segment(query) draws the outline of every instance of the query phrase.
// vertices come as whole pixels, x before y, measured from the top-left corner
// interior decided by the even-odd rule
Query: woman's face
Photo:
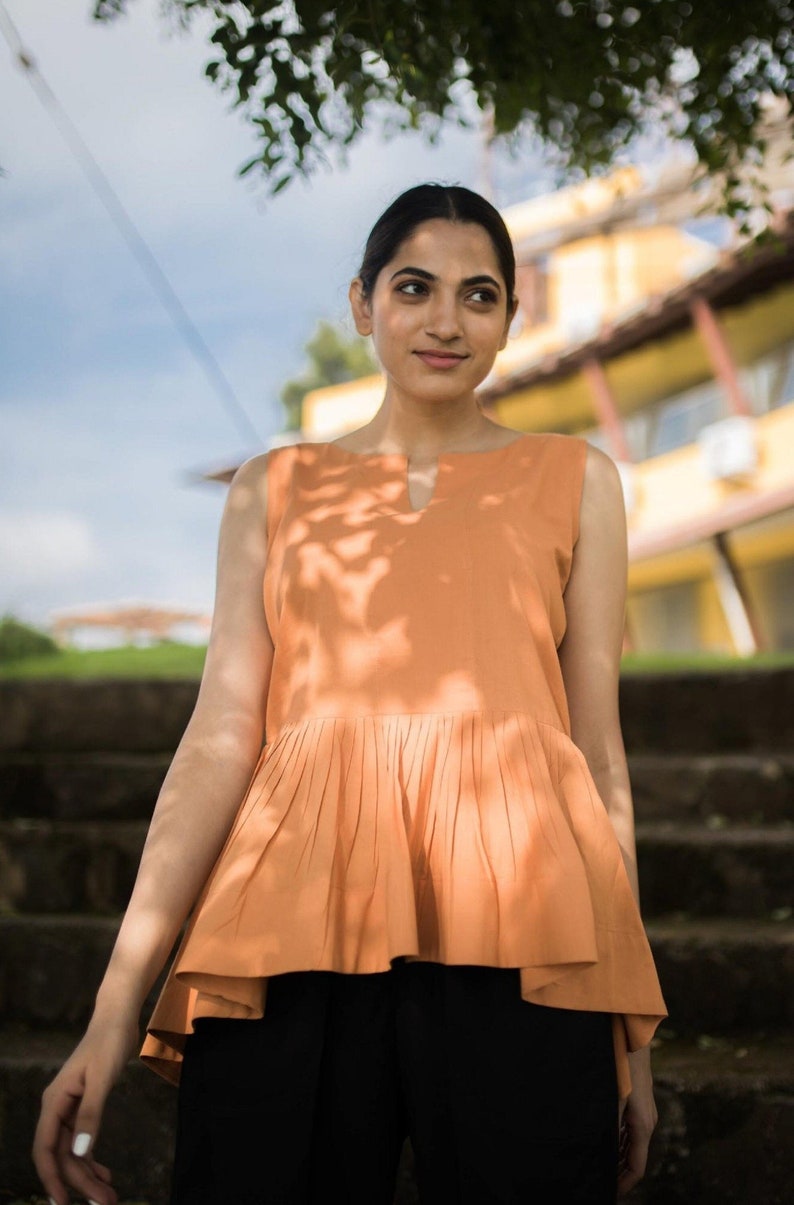
[[[358,278],[351,286],[350,299],[358,333],[372,336],[375,351],[390,384],[406,396],[441,401],[472,393],[488,374],[498,351],[505,345],[515,305],[507,293],[496,252],[487,231],[477,224],[435,219],[422,223],[398,248],[392,260],[380,271],[371,296],[364,299]]]

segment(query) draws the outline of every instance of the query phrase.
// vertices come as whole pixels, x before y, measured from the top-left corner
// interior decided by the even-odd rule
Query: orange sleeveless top
[[[266,709],[266,741],[230,832],[196,905],[150,1020],[140,1056],[153,1070],[177,1084],[186,1034],[197,1016],[263,1017],[269,975],[317,968],[355,974],[388,971],[393,957],[520,969],[521,996],[540,1005],[612,1012],[620,1094],[631,1091],[626,1052],[647,1044],[666,1012],[650,948],[623,864],[618,841],[582,753],[571,739],[569,714],[557,650],[566,629],[564,594],[577,538],[587,442],[573,435],[531,433],[500,449],[440,455],[433,498],[420,510],[411,509],[404,454],[359,454],[329,443],[292,445],[268,451],[268,557],[263,588],[265,614],[275,649]]]

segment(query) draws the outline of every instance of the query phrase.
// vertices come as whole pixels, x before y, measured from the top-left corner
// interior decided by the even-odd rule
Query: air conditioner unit
[[[564,314],[560,324],[566,341],[569,345],[575,345],[586,342],[597,335],[601,324],[601,314],[599,308],[583,308]]]
[[[703,471],[709,479],[718,480],[739,478],[751,473],[756,469],[758,461],[754,419],[748,416],[733,416],[708,425],[699,432],[697,439]]]

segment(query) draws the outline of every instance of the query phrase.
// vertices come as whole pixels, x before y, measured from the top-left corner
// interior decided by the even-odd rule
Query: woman
[[[66,1205],[68,1185],[100,1205],[116,1205],[109,1172],[93,1156],[107,1094],[137,1045],[140,1009],[192,907],[192,916],[150,1022],[140,1056],[179,1088],[172,1205],[391,1201],[400,1149],[409,1134],[422,1202],[613,1201],[641,1179],[656,1118],[648,1046],[665,1009],[639,913],[632,805],[618,713],[618,679],[625,602],[626,532],[620,477],[611,459],[576,436],[514,432],[483,417],[474,394],[506,342],[516,306],[510,237],[496,209],[466,188],[424,184],[399,196],[374,226],[349,297],[358,333],[371,337],[386,379],[385,398],[371,422],[337,442],[280,448],[247,461],[234,476],[222,520],[213,626],[198,700],[157,802],[134,890],[85,1037],[45,1092],[32,1154],[50,1200]],[[629,1144],[618,1169],[618,1122]]]

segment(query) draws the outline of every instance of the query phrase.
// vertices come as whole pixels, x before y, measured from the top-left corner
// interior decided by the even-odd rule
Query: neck
[[[498,425],[482,415],[473,397],[469,403],[458,399],[446,406],[442,403],[421,408],[403,404],[387,395],[373,419],[358,431],[361,440],[374,450],[401,452],[417,462],[434,459],[442,452],[456,450],[474,450],[488,442]]]

